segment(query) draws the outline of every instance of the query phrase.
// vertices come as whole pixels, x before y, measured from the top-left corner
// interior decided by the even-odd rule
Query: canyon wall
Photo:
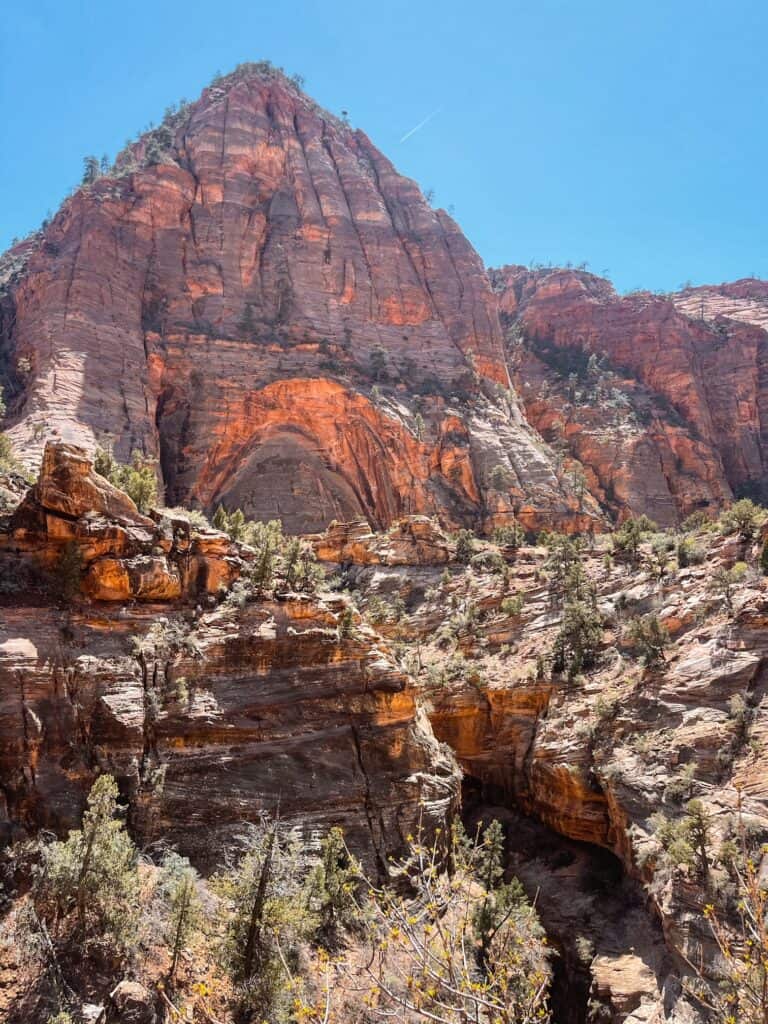
[[[522,510],[532,522],[566,521],[577,507],[567,482],[559,479],[547,448],[527,424],[510,387],[496,305],[480,260],[449,215],[431,208],[414,182],[402,177],[366,136],[316,107],[284,74],[251,66],[223,79],[120,155],[111,172],[78,189],[43,231],[7,254],[0,269],[0,342],[11,437],[21,458],[35,468],[47,438],[112,448],[124,461],[134,449],[158,460],[167,504],[241,506],[252,519],[281,518],[291,532],[307,532],[362,513],[381,527],[404,513],[435,513],[451,524],[480,525]],[[501,465],[506,483],[492,491],[488,475]]]
[[[39,480],[13,514],[0,521],[0,568],[3,580],[0,621],[0,836],[4,843],[48,827],[62,834],[79,823],[87,791],[99,771],[114,774],[128,803],[130,828],[140,845],[169,841],[201,865],[215,865],[249,823],[271,814],[300,823],[309,839],[338,823],[373,871],[385,871],[386,858],[421,819],[429,826],[443,823],[458,801],[458,772],[452,758],[437,744],[407,676],[396,665],[389,650],[339,594],[271,590],[259,599],[240,597],[230,588],[255,554],[214,531],[195,529],[181,518],[140,515],[129,498],[95,474],[83,450],[61,444],[47,446]],[[74,579],[69,602],[56,597],[65,566]]]
[[[617,515],[645,513],[667,526],[699,508],[716,508],[736,495],[764,498],[768,437],[768,343],[765,282],[749,281],[661,296],[644,291],[619,297],[608,282],[584,271],[558,269],[534,270],[512,266],[492,273],[506,327],[514,378],[533,426],[583,467],[590,490]]]

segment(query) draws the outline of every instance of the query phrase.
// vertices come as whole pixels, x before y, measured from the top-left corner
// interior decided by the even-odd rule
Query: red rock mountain
[[[620,297],[607,281],[585,272],[559,269],[531,271],[513,265],[493,274],[509,339],[510,358],[529,419],[546,438],[582,464],[590,491],[617,514],[646,512],[666,526],[698,508],[713,507],[744,493],[764,498],[768,452],[768,283],[752,280],[659,296],[645,291]]]
[[[517,510],[529,523],[559,521],[575,510],[575,500],[555,472],[550,454],[524,421],[510,388],[496,303],[480,260],[449,215],[430,208],[415,183],[402,177],[365,136],[321,110],[280,73],[251,64],[226,77],[119,156],[114,171],[77,190],[44,231],[6,256],[1,329],[12,437],[21,456],[34,465],[49,436],[93,448],[110,444],[123,459],[135,448],[159,460],[168,504],[242,506],[252,518],[282,517],[288,529],[305,532],[361,513],[380,526],[407,512],[439,513],[447,523],[476,523]],[[488,475],[500,464],[506,484],[491,490]]]
[[[646,512],[665,526],[743,493],[764,497],[768,451],[768,284],[752,279],[661,296],[642,292],[620,297],[608,282],[583,271],[507,267],[488,278],[478,256],[448,214],[431,208],[415,183],[402,177],[364,134],[322,110],[289,79],[267,65],[245,65],[215,83],[121,153],[111,171],[76,190],[48,226],[0,259],[0,373],[9,410],[6,427],[20,457],[36,470],[47,439],[113,448],[120,459],[137,450],[157,460],[167,505],[242,507],[252,519],[280,518],[291,532],[315,532],[333,521],[364,517],[381,529],[405,514],[436,514],[445,525],[488,529],[516,516],[529,528],[600,529],[609,516]]]

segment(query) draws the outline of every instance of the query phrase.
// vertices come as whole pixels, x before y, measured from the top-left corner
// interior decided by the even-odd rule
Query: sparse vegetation
[[[120,817],[117,783],[110,775],[103,775],[96,780],[89,795],[81,829],[71,831],[67,840],[53,842],[41,848],[42,857],[35,884],[34,894],[35,908],[40,919],[54,929],[54,937],[68,943],[103,946],[108,952],[127,953],[137,944],[139,881],[137,852]]]
[[[455,559],[459,564],[469,564],[470,561],[475,551],[475,538],[473,533],[468,530],[460,530],[456,536]]]
[[[646,535],[656,531],[656,524],[643,514],[641,517],[627,519],[612,536],[615,557],[636,567],[640,561],[640,545]]]
[[[553,671],[557,673],[565,672],[571,681],[582,672],[594,666],[602,642],[603,622],[594,600],[568,600],[565,605],[560,629],[554,641],[551,658]]]
[[[766,510],[757,505],[751,500],[746,497],[737,501],[720,516],[720,527],[723,533],[728,534],[737,533],[742,540],[747,541],[752,540],[760,527],[766,520]]]
[[[669,632],[655,614],[649,614],[644,616],[630,620],[627,625],[627,637],[648,668],[665,663],[665,650],[670,642]]]
[[[430,845],[423,836],[409,837],[409,855],[397,865],[396,875],[410,880],[410,893],[400,894],[397,890],[373,887],[372,909],[379,937],[367,970],[371,985],[367,1001],[376,1015],[398,1018],[408,1013],[416,1019],[448,1024],[471,1020],[496,1024],[530,1024],[548,1021],[547,994],[549,970],[547,952],[535,913],[526,901],[519,884],[502,882],[502,835],[498,825],[491,825],[477,843],[469,843],[458,827],[451,832],[447,853],[452,869],[450,876],[442,870],[446,852],[439,839]]]
[[[509,548],[515,551],[524,543],[525,537],[525,532],[520,524],[516,521],[511,524],[495,528],[493,532],[492,538],[495,543],[500,546]]]
[[[140,512],[145,513],[157,502],[157,476],[154,462],[137,451],[133,451],[130,464],[126,465],[118,462],[110,450],[99,450],[95,455],[94,470],[116,487],[126,492],[136,505]]]
[[[733,598],[735,590],[739,583],[743,581],[747,573],[748,567],[744,562],[738,562],[730,570],[720,566],[712,573],[708,586],[709,592],[720,598],[729,614],[733,612]]]

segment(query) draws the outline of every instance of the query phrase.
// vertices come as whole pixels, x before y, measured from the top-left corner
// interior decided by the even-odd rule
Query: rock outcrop
[[[47,446],[41,476],[12,517],[0,542],[5,577],[31,563],[34,573],[55,568],[64,543],[81,553],[83,599],[65,607],[50,606],[50,590],[18,590],[0,618],[0,828],[4,841],[44,827],[61,832],[78,824],[86,792],[99,770],[114,773],[128,802],[130,826],[140,842],[170,841],[201,865],[214,864],[244,825],[269,813],[302,823],[308,836],[343,823],[349,840],[374,870],[385,871],[386,858],[423,815],[428,825],[442,823],[456,802],[458,778],[454,762],[437,744],[408,679],[373,632],[351,616],[343,598],[332,593],[251,599],[237,593],[218,604],[212,598],[237,575],[249,553],[222,536],[155,513],[141,517],[130,499],[94,473],[83,451],[66,445]]]
[[[205,90],[201,98],[121,154],[113,172],[77,190],[39,236],[8,254],[0,280],[0,340],[11,412],[9,432],[22,459],[35,467],[46,439],[54,437],[87,447],[110,446],[124,461],[135,448],[159,461],[168,505],[242,507],[251,518],[281,518],[290,532],[309,532],[363,514],[379,529],[407,513],[437,514],[450,524],[476,525],[525,505],[532,516],[563,521],[576,508],[547,451],[520,413],[508,376],[496,305],[479,258],[448,214],[431,209],[415,183],[402,177],[366,137],[320,109],[279,72],[247,66]],[[498,464],[508,477],[488,508],[489,474]]]
[[[331,524],[325,532],[309,539],[320,561],[363,565],[381,564],[386,565],[434,565],[445,564],[450,560],[453,548],[446,534],[427,516],[409,516],[397,521],[388,532],[383,534],[373,532],[366,520]]]
[[[718,507],[735,495],[763,494],[768,452],[768,334],[766,330],[764,282],[745,282],[663,296],[642,292],[619,297],[608,282],[582,270],[531,270],[509,266],[493,275],[511,346],[515,380],[533,426],[582,465],[591,491],[616,514],[645,513],[667,526],[698,508]]]
[[[15,595],[28,581],[44,602],[62,583],[76,590],[81,575],[83,593],[97,601],[172,601],[213,595],[235,582],[245,564],[242,555],[222,532],[191,528],[189,520],[163,511],[153,511],[151,516],[141,515],[131,499],[94,471],[92,462],[83,449],[61,443],[49,443],[45,450],[38,479],[0,533],[0,564],[9,583],[6,589],[10,603],[16,603]],[[67,571],[72,578],[65,582],[59,577]]]
[[[380,613],[381,602],[399,600],[397,624],[380,627],[396,634],[405,660],[417,678],[435,734],[454,751],[464,771],[466,794],[508,822],[515,872],[542,896],[541,913],[566,958],[576,957],[575,937],[592,944],[585,983],[593,999],[610,1007],[615,1021],[698,1020],[681,986],[690,962],[713,962],[712,936],[703,909],[713,896],[694,869],[677,866],[659,842],[659,815],[679,823],[689,799],[698,796],[707,808],[712,866],[711,890],[726,891],[730,883],[727,867],[716,852],[743,827],[759,846],[768,832],[765,731],[768,718],[767,648],[764,633],[768,604],[765,580],[750,568],[733,594],[731,611],[710,583],[720,569],[746,557],[752,563],[760,547],[705,531],[696,536],[697,564],[677,569],[672,564],[660,582],[643,566],[606,565],[606,543],[582,558],[604,622],[601,650],[596,667],[570,682],[550,672],[549,663],[563,608],[548,586],[547,549],[523,546],[504,567],[476,558],[472,567],[403,567],[362,564],[354,575],[357,600]],[[632,619],[653,612],[671,636],[661,663],[646,668],[628,636]],[[521,810],[538,824],[517,820]],[[634,924],[621,927],[622,913]]]

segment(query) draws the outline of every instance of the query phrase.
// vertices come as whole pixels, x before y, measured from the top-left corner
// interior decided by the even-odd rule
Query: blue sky
[[[306,78],[306,89],[334,113],[344,109],[401,170],[435,193],[435,204],[450,208],[489,267],[508,262],[588,262],[595,272],[607,270],[619,289],[677,287],[682,281],[717,282],[753,274],[768,278],[768,204],[766,194],[768,81],[765,71],[768,7],[764,0],[619,0],[464,2],[296,0],[292,4],[254,0],[134,0],[130,3],[15,0],[6,8],[0,33],[0,249],[35,227],[79,178],[84,154],[113,153],[180,96],[194,98],[217,70],[227,71],[240,61],[266,59]],[[438,107],[440,112],[403,143],[401,137]]]

